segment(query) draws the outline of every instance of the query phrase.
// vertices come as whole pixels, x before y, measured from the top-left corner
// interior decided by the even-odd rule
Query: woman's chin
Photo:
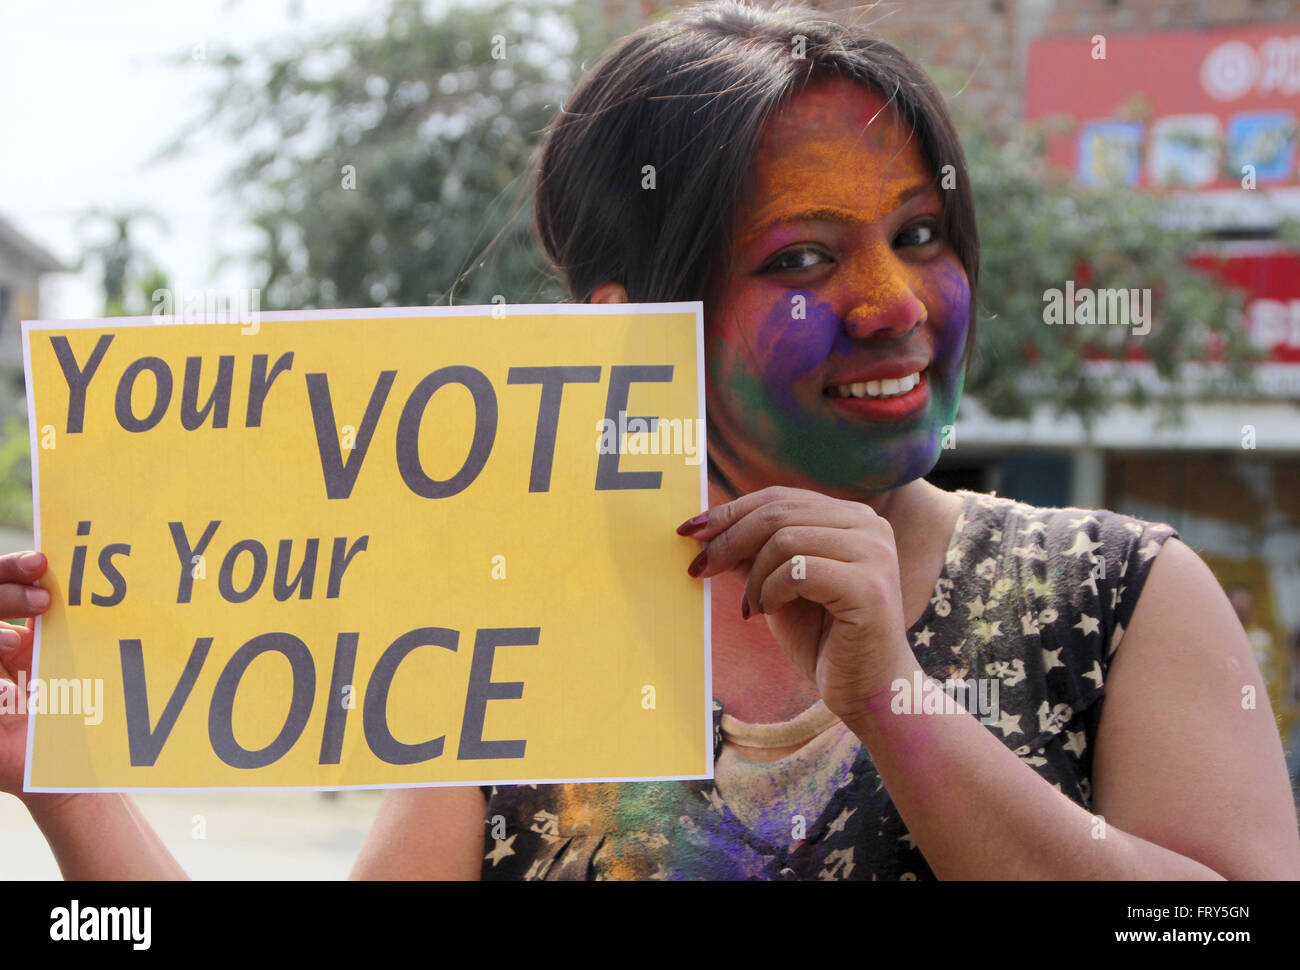
[[[882,461],[880,451],[875,449],[863,456],[865,460],[858,474],[850,473],[847,480],[838,480],[839,491],[856,493],[868,497],[896,489],[930,473],[937,463],[939,451],[936,443],[931,447],[929,436],[925,435],[913,442],[901,443],[891,448],[892,455]]]
[[[867,500],[898,488],[928,473],[933,463],[899,461],[897,465],[884,468],[878,467],[856,473],[841,468],[839,475],[828,475],[813,469],[800,469],[796,477],[802,487],[825,494],[854,501]],[[923,464],[925,469],[919,470]]]
[[[855,428],[847,434],[844,428],[818,421],[816,415],[809,415],[805,421],[794,423],[806,429],[802,435],[773,438],[769,435],[746,436],[743,449],[737,449],[740,467],[732,466],[730,480],[746,494],[771,484],[782,484],[855,500],[869,498],[902,486],[929,473],[937,463],[943,443],[942,430],[933,419],[917,422],[913,428],[896,428],[893,433],[871,435]]]

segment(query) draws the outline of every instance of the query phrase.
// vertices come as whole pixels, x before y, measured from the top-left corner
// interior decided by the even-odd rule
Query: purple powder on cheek
[[[935,361],[960,361],[969,329],[971,293],[963,271],[954,266],[946,266],[941,272],[941,292],[945,307],[945,325],[936,332]]]
[[[756,368],[762,371],[773,400],[792,412],[800,410],[794,395],[794,385],[811,372],[823,366],[829,357],[843,355],[852,350],[852,342],[846,332],[844,322],[827,303],[817,301],[813,294],[795,292],[788,305],[779,302],[766,316],[759,326],[754,348]],[[805,303],[806,320],[795,318],[794,296],[803,296]]]

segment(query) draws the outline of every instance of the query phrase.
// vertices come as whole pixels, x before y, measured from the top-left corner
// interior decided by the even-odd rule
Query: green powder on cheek
[[[727,375],[728,402],[746,415],[755,439],[749,443],[760,449],[782,467],[815,479],[830,488],[850,488],[897,476],[902,455],[899,441],[871,441],[863,434],[810,415],[800,419],[793,416],[771,397],[763,384],[751,374],[737,368]]]

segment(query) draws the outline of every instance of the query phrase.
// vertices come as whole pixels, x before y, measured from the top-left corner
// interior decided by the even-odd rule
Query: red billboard
[[[1284,247],[1252,244],[1230,244],[1200,253],[1191,262],[1227,284],[1246,291],[1243,325],[1254,347],[1269,352],[1273,362],[1300,364],[1300,255]]]
[[[1030,43],[1026,78],[1025,115],[1029,122],[1062,115],[1074,123],[1049,141],[1049,158],[1074,173],[1080,184],[1213,193],[1231,226],[1235,194],[1253,188],[1249,201],[1300,195],[1300,137],[1300,21],[1242,26],[1043,37]],[[1227,283],[1247,291],[1242,322],[1254,345],[1267,352],[1273,362],[1300,364],[1300,253],[1274,242],[1222,244],[1194,256],[1192,263]]]
[[[1054,115],[1069,116],[1078,127],[1050,143],[1050,156],[1086,184],[1118,184],[1151,188],[1239,189],[1252,173],[1258,188],[1300,185],[1297,161],[1297,112],[1300,108],[1300,22],[1235,27],[1043,37],[1029,45],[1024,114],[1030,122]]]

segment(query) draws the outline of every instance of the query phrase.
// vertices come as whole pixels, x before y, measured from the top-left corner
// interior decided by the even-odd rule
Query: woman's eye
[[[909,226],[900,232],[896,239],[896,244],[907,246],[923,246],[933,242],[940,238],[940,229],[938,223],[932,219]]]
[[[824,256],[819,250],[807,248],[792,249],[780,254],[767,263],[762,272],[766,273],[801,270],[818,264],[810,258]]]

